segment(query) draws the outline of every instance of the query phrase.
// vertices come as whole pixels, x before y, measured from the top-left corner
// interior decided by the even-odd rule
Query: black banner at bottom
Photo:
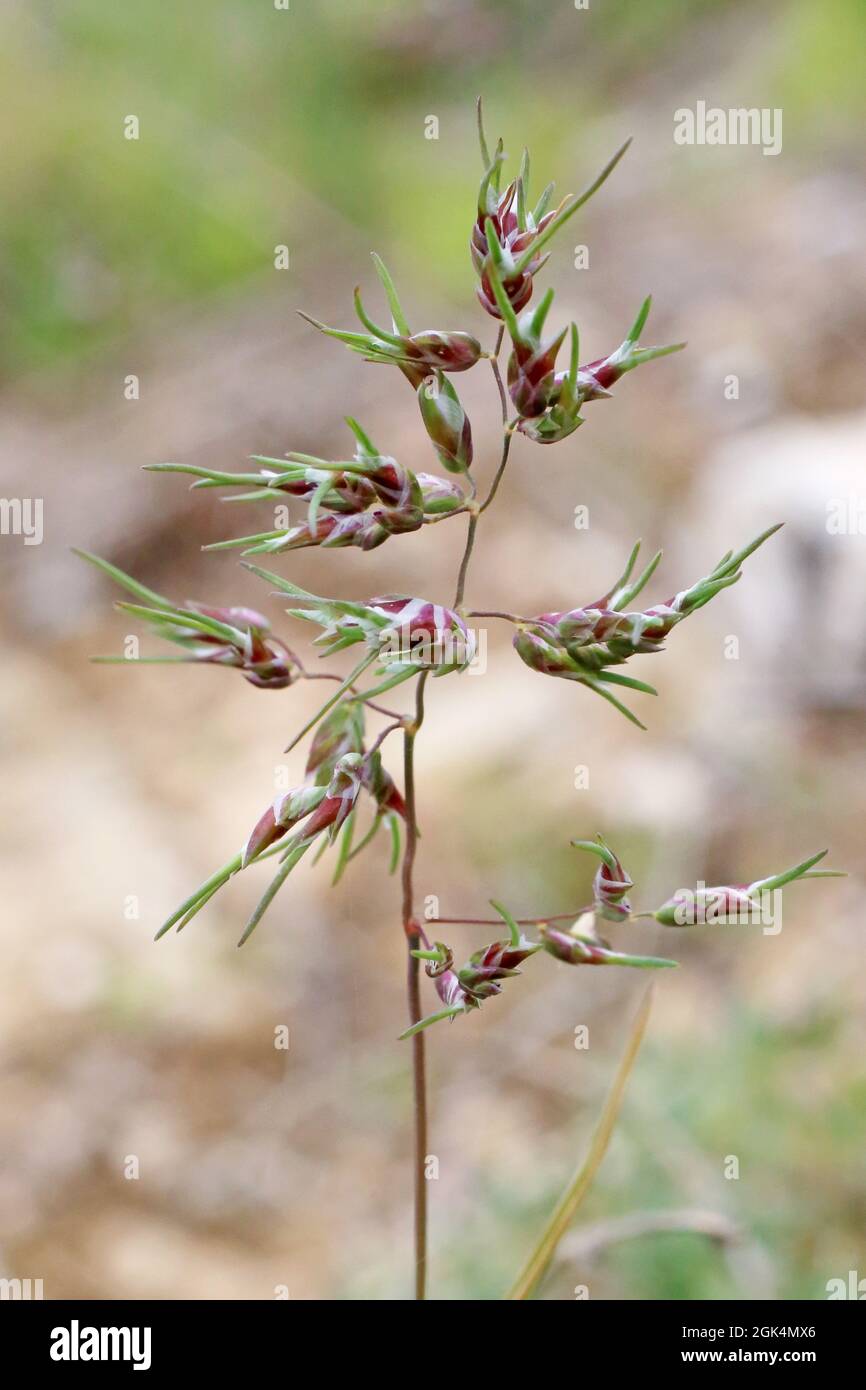
[[[309,1342],[308,1302],[127,1302],[3,1301],[0,1305],[0,1333],[7,1362],[19,1373],[34,1371],[64,1378],[73,1375],[98,1376],[101,1369],[139,1374],[191,1370],[226,1374],[266,1360],[292,1368],[300,1336],[331,1364],[341,1345],[339,1337]],[[794,1365],[810,1367],[824,1375],[843,1362],[854,1362],[864,1331],[863,1310],[844,1302],[587,1302],[572,1303],[555,1317],[555,1328],[604,1356],[608,1370],[665,1372],[672,1368],[756,1366],[772,1369]],[[389,1318],[386,1336],[389,1358],[403,1335],[415,1344],[427,1325],[423,1309],[417,1317]],[[376,1304],[367,1304],[364,1347],[375,1333]],[[496,1336],[496,1312],[488,1305],[484,1330]],[[460,1338],[459,1313],[452,1311],[454,1338]],[[435,1315],[429,1329],[441,1337],[441,1319]]]

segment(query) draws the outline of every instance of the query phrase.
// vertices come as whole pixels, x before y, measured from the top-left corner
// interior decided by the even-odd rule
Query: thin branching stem
[[[377,736],[375,740],[368,750],[368,756],[371,756],[377,752],[390,734],[402,728],[405,729],[406,721],[401,715],[391,724],[385,727]]]
[[[407,994],[410,1025],[416,1025],[422,1018],[420,990],[420,961],[410,953],[413,949],[428,945],[427,938],[414,912],[414,869],[418,837],[414,757],[415,740],[424,718],[424,697],[428,671],[420,674],[417,684],[414,719],[404,725],[404,795],[406,806],[406,840],[401,870],[403,926],[407,941]],[[425,1175],[427,1148],[426,1046],[424,1032],[419,1032],[412,1037],[413,1074],[414,1146],[415,1300],[424,1300],[426,1296],[427,1254],[427,1184]]]
[[[453,607],[458,610],[462,604],[469,565],[473,550],[478,521],[478,513],[474,512],[470,518],[465,546],[459,570]]]
[[[529,918],[514,918],[518,926],[539,926],[558,921],[574,921],[584,912],[588,910],[585,906],[566,913],[552,914]],[[487,919],[473,918],[456,918],[436,917],[437,924],[450,925],[470,925],[497,926],[501,927],[502,923],[500,918]]]
[[[500,400],[503,426],[507,423],[508,415],[508,403],[499,363],[499,356],[504,338],[505,326],[501,323],[497,336],[494,352],[491,358],[491,367],[497,387]]]
[[[332,708],[344,693],[354,689],[355,683],[360,676],[378,657],[378,652],[374,651],[368,653],[358,664],[347,678],[343,679],[334,695],[313,715],[295,735],[283,751],[290,752],[300,741]]]
[[[374,701],[367,698],[357,691],[357,686],[351,684],[347,689],[357,696],[358,702],[365,704],[369,708],[389,718],[396,720],[402,720],[402,715]],[[344,678],[335,673],[329,672],[314,673],[302,671],[302,678],[309,680],[325,680],[341,682]]]
[[[467,616],[472,617],[483,617],[499,619],[515,624],[532,622],[534,620],[524,618],[519,615],[497,610],[471,610]]]
[[[465,515],[471,508],[467,505],[460,505],[447,512],[425,518],[424,525],[434,525],[461,515]],[[473,480],[469,477],[470,491],[470,500],[474,495],[474,487]]]
[[[421,944],[427,945],[427,939],[414,914],[414,894],[413,875],[418,835],[415,798],[414,743],[424,717],[424,697],[427,672],[422,672],[416,688],[416,708],[414,721],[404,727],[404,769],[407,833],[402,869],[403,905],[403,923],[409,946],[407,973],[407,990],[411,1026],[417,1025],[422,1019],[420,992],[420,961],[410,953]],[[424,1031],[412,1035],[415,1130],[415,1213],[416,1299],[423,1300],[426,1295],[427,1237],[427,1187],[425,1174],[427,1142],[426,1056]],[[471,509],[466,543],[457,578],[454,608],[458,610],[462,606],[469,566],[473,550],[479,515],[492,501],[507,464],[512,432],[507,423],[507,400],[497,360],[505,330],[501,326],[491,361],[500,396],[504,428],[502,453],[490,493],[484,503]],[[474,503],[475,481],[470,479]]]
[[[484,512],[491,504],[495,497],[507,466],[513,433],[511,426],[506,424],[503,436],[503,445],[499,465],[489,492],[486,498],[479,508],[479,514]]]
[[[500,400],[503,430],[503,447],[499,465],[487,497],[480,507],[480,512],[484,511],[493,501],[507,465],[513,428],[508,419],[508,402],[499,362],[499,356],[503,341],[505,328],[503,323],[500,327],[497,337],[495,352],[491,359],[491,366]]]
[[[512,426],[508,422],[507,399],[498,360],[504,336],[504,325],[499,328],[494,352],[490,356],[491,365],[500,398],[503,424],[503,440],[499,463],[491,487],[485,500],[470,510],[470,517],[465,547],[460,566],[454,603],[455,609],[459,609],[463,601],[469,566],[473,552],[479,517],[493,501],[507,466],[513,432]]]

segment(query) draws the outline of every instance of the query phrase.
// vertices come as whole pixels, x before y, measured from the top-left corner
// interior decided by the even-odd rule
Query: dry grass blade
[[[696,1235],[723,1246],[740,1242],[745,1238],[742,1229],[723,1214],[700,1209],[678,1209],[639,1211],[581,1228],[570,1233],[561,1243],[556,1253],[556,1262],[591,1262],[613,1246],[624,1242],[661,1234],[683,1234]]]
[[[626,1047],[607,1097],[586,1158],[578,1167],[562,1194],[540,1239],[512,1287],[505,1296],[507,1300],[523,1300],[533,1296],[549,1266],[559,1243],[571,1223],[588,1191],[604,1157],[619,1114],[627,1082],[642,1044],[651,1008],[652,990],[651,984],[644,993],[630,1031]]]

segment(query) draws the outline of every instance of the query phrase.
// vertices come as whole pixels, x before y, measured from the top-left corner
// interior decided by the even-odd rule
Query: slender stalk
[[[406,841],[401,870],[403,926],[407,941],[407,995],[410,1024],[417,1024],[422,1018],[420,990],[420,962],[410,951],[428,943],[414,912],[414,867],[417,848],[418,832],[415,785],[414,752],[415,739],[424,719],[424,694],[428,674],[425,670],[418,678],[414,719],[404,727],[404,797],[406,805]],[[427,1151],[426,1041],[423,1031],[412,1037],[414,1132],[415,1299],[424,1300],[426,1296],[427,1250],[427,1185],[425,1172]]]
[[[510,426],[506,426],[503,436],[503,444],[498,468],[486,499],[471,510],[466,543],[459,571],[454,604],[455,609],[459,609],[463,601],[467,574],[473,550],[479,517],[493,501],[507,465],[513,432]]]
[[[507,412],[507,399],[498,360],[504,335],[504,326],[501,326],[497,338],[495,348],[490,360],[500,399],[504,431],[502,447],[499,464],[490,489],[484,502],[469,508],[470,517],[465,548],[459,569],[454,606],[458,610],[463,602],[466,580],[473,550],[479,517],[493,501],[506,468],[510,451],[513,429],[508,423]]]
[[[417,1025],[422,1018],[420,991],[420,962],[410,951],[428,943],[426,936],[414,913],[414,868],[418,839],[414,763],[414,743],[424,718],[424,700],[427,671],[420,673],[416,690],[416,705],[414,720],[404,726],[404,792],[407,830],[401,877],[403,926],[408,945],[407,976],[407,994],[410,1024]],[[427,1187],[425,1171],[427,1153],[426,1042],[423,1030],[412,1035],[414,1118],[414,1191],[416,1271],[415,1294],[417,1300],[425,1300],[427,1265]],[[507,463],[512,432],[507,423],[507,400],[498,362],[505,328],[500,328],[492,361],[493,372],[497,383],[505,428],[500,462],[488,497],[480,507],[474,500],[475,488],[472,482],[472,501],[466,543],[457,578],[454,608],[459,609],[462,603],[480,513],[492,502]]]
[[[505,327],[504,323],[500,325],[497,337],[494,352],[491,358],[491,367],[498,390],[500,401],[503,424],[507,423],[508,407],[507,397],[499,363],[499,357],[504,337]]]
[[[606,1100],[586,1158],[578,1167],[563,1192],[536,1246],[514,1284],[506,1296],[506,1300],[526,1300],[534,1294],[547,1270],[561,1239],[574,1217],[593,1180],[606,1152],[621,1106],[626,1085],[640,1048],[648,1021],[652,998],[652,985],[645,991],[630,1031],[625,1050]]]
[[[345,692],[354,688],[354,684],[362,673],[378,658],[378,652],[374,651],[363,658],[347,678],[342,681],[334,694],[299,731],[285,748],[284,752],[290,752],[298,743],[330,710]]]
[[[396,719],[393,723],[387,726],[378,734],[374,742],[370,747],[368,751],[368,757],[376,753],[390,734],[401,728],[405,728],[405,719],[401,716]]]
[[[575,921],[583,912],[588,911],[587,907],[582,907],[568,913],[556,914],[549,914],[539,917],[514,919],[518,926],[539,926],[558,921]],[[501,919],[459,918],[436,917],[437,924],[452,925],[470,925],[501,926]]]
[[[473,551],[479,513],[475,511],[471,515],[467,532],[467,537],[464,551],[459,569],[453,607],[458,611],[463,601],[466,581],[469,565]]]
[[[479,514],[487,509],[494,500],[507,465],[513,433],[511,426],[507,425],[504,432],[502,452],[499,465],[489,492],[486,498],[479,508]]]
[[[503,341],[505,329],[504,323],[500,328],[497,338],[495,352],[491,360],[491,366],[500,399],[502,421],[504,433],[502,453],[497,471],[487,497],[480,507],[482,513],[493,502],[507,464],[513,429],[508,420],[508,401],[499,363],[499,356]]]
[[[416,1026],[422,1019],[420,991],[420,961],[410,953],[420,945],[427,945],[427,939],[414,914],[414,888],[413,877],[418,835],[414,767],[414,742],[424,718],[424,697],[427,672],[421,672],[416,689],[416,707],[414,720],[404,728],[404,795],[406,803],[407,836],[402,866],[403,924],[408,943],[407,990],[410,1025]],[[424,1031],[412,1035],[414,1114],[415,1119],[414,1170],[415,1247],[416,1263],[415,1297],[418,1301],[426,1298],[427,1236],[427,1188],[425,1172],[427,1149],[426,1044]],[[471,510],[466,543],[457,578],[454,608],[458,610],[462,602],[481,508],[475,504]],[[507,462],[511,433],[506,429],[499,467],[486,506],[492,498]],[[499,387],[504,419],[508,408],[495,355],[492,368]],[[503,333],[501,329],[496,342],[496,356],[501,346]]]
[[[358,702],[366,705],[370,708],[392,719],[400,720],[402,717],[399,713],[365,697],[362,693],[357,692],[357,688],[354,684],[347,687],[353,694],[358,693]],[[307,680],[323,680],[340,682],[344,679],[337,674],[329,672],[313,673],[302,670],[300,675]]]
[[[467,616],[472,617],[486,617],[500,619],[516,624],[523,623],[532,623],[531,619],[524,618],[519,615],[497,610],[471,610]]]

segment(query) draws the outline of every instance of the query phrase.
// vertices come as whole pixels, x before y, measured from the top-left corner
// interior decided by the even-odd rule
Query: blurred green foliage
[[[862,1181],[862,1154],[866,1121],[866,1078],[857,1075],[853,1049],[846,1056],[845,1021],[834,1012],[818,1011],[788,1024],[771,1023],[745,1006],[731,1014],[713,1049],[695,1045],[673,1051],[650,1040],[637,1063],[614,1142],[621,1160],[606,1159],[577,1221],[581,1229],[636,1213],[668,1212],[697,1207],[726,1216],[743,1234],[730,1261],[717,1241],[692,1232],[655,1233],[614,1243],[588,1260],[567,1261],[552,1271],[540,1296],[569,1299],[573,1285],[588,1284],[591,1298],[716,1299],[760,1298],[824,1299],[828,1277],[845,1277],[855,1255],[851,1232],[864,1229],[866,1210]],[[585,1154],[600,1099],[582,1113],[581,1136],[563,1156],[555,1182],[549,1153],[539,1153],[539,1170],[550,1177],[527,1198],[494,1172],[479,1178],[470,1222],[453,1235],[440,1259],[451,1285],[446,1297],[499,1299],[537,1238],[572,1166]],[[723,1155],[738,1159],[738,1177],[726,1176]],[[703,1201],[690,1200],[690,1188],[696,1181],[703,1189]]]
[[[577,186],[591,170],[571,168],[574,132],[615,118],[636,85],[653,79],[689,40],[708,65],[714,23],[739,22],[743,32],[743,68],[727,99],[784,105],[787,131],[807,151],[847,137],[866,107],[862,70],[866,10],[858,0],[801,0],[761,7],[759,43],[753,44],[754,10],[735,0],[656,0],[640,5],[614,0],[582,12],[527,0],[293,0],[286,12],[263,0],[188,0],[180,6],[116,5],[107,0],[71,0],[62,6],[13,4],[0,20],[0,77],[13,141],[7,141],[0,191],[0,289],[8,314],[2,361],[7,374],[81,356],[137,329],[158,327],[160,311],[238,284],[268,268],[272,245],[285,242],[309,270],[321,250],[306,221],[311,194],[424,267],[431,290],[452,286],[465,271],[466,216],[478,168],[471,103],[479,90],[487,97],[490,126],[545,152],[535,165],[539,188],[554,169],[566,169]],[[439,141],[425,141],[418,117],[419,101],[442,122]],[[123,119],[137,114],[142,138],[124,140]],[[759,49],[761,85],[749,75]],[[406,140],[407,120],[418,124],[417,139]]]

